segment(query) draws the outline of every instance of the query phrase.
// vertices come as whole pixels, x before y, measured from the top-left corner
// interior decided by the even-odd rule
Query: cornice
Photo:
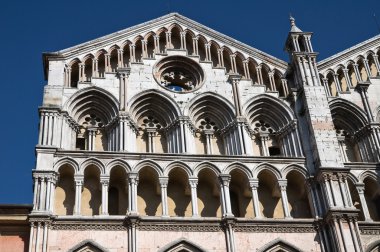
[[[380,46],[380,35],[378,35],[371,38],[353,46],[343,51],[338,53],[318,62],[317,64],[320,71],[323,71],[328,69],[335,65],[340,64],[346,60],[350,59],[351,57],[364,51],[366,51],[376,46],[376,45]]]
[[[74,56],[77,54],[81,54],[89,52],[95,48],[115,43],[127,38],[137,33],[148,32],[154,27],[163,26],[175,22],[182,25],[190,27],[198,31],[198,32],[218,40],[223,43],[245,52],[254,58],[259,59],[285,71],[287,67],[287,62],[284,61],[243,43],[228,36],[203,25],[195,21],[176,13],[171,13],[169,14],[134,26],[133,26],[87,42],[55,52],[47,52],[43,53],[43,59],[46,63],[48,59],[62,59]],[[44,64],[45,69],[48,64]]]

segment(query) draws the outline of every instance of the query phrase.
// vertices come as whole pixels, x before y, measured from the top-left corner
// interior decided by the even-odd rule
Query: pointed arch
[[[302,252],[302,250],[301,250],[293,245],[292,245],[286,241],[283,240],[279,238],[278,238],[274,240],[257,250],[259,252],[280,252],[278,251],[285,252]]]
[[[366,116],[362,109],[355,104],[349,101],[345,100],[341,98],[336,98],[328,102],[331,110],[332,117],[335,127],[339,126],[348,131],[352,134],[363,127],[368,123]]]
[[[234,109],[232,104],[228,100],[221,96],[215,93],[211,92],[206,92],[199,95],[192,99],[186,107],[184,111],[184,115],[188,115],[195,125],[204,117],[208,117],[213,120],[214,120],[219,129],[221,129],[226,126],[231,122],[234,121],[235,115]]]
[[[369,178],[375,181],[378,181],[379,179],[379,175],[378,175],[373,171],[366,170],[366,171],[361,172],[358,177],[358,180],[362,183],[363,183],[365,179]]]
[[[189,252],[206,252],[208,251],[204,249],[194,243],[190,241],[185,238],[181,238],[166,245],[159,250],[157,251],[160,252],[174,252],[178,251]]]
[[[290,107],[280,100],[274,97],[267,94],[261,94],[250,99],[243,105],[243,110],[246,115],[248,119],[250,124],[251,124],[259,120],[263,120],[268,123],[277,131],[281,129],[288,124],[294,120],[294,114]]]
[[[95,112],[104,122],[106,124],[110,122],[113,118],[117,117],[119,104],[116,98],[112,94],[105,90],[101,88],[97,87],[91,87],[87,88],[84,88],[72,95],[64,105],[63,110],[68,112],[68,113],[75,121],[79,122],[83,117],[87,115],[91,112]]]
[[[179,117],[181,114],[180,110],[177,104],[171,97],[166,94],[162,92],[157,90],[151,89],[139,93],[130,99],[127,106],[128,107],[132,119],[136,122],[146,115],[150,113],[154,113],[154,116],[164,125],[161,125],[165,127]]]
[[[367,247],[366,252],[378,252],[380,249],[380,240],[378,240],[371,242]]]
[[[86,60],[90,59],[94,59],[95,57],[92,53],[88,53],[90,54],[85,54],[87,55],[83,56],[81,62],[86,62]]]
[[[72,248],[67,251],[70,252],[76,252],[85,251],[102,252],[109,252],[109,250],[103,247],[94,241],[89,239],[88,239],[81,242]]]

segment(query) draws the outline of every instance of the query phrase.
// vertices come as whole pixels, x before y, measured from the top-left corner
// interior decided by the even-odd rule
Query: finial
[[[295,18],[290,14],[292,13],[289,13],[289,17],[290,21],[292,27],[295,26]]]

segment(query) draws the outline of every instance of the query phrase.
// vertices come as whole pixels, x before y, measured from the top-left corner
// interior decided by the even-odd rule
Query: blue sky
[[[266,1],[244,0],[225,1],[187,0],[170,0],[122,1],[74,0],[56,1],[47,0],[27,1],[8,0],[2,2],[0,10],[1,45],[0,74],[0,104],[3,112],[0,127],[2,134],[0,145],[0,204],[9,203],[32,203],[32,180],[31,171],[35,166],[34,146],[37,142],[38,130],[38,107],[42,102],[43,87],[47,82],[43,79],[42,52],[60,50],[158,17],[174,11],[283,60],[288,59],[283,47],[289,28],[289,12],[296,18],[297,25],[301,30],[315,32],[312,42],[315,50],[320,52],[319,59],[323,59],[380,33],[373,18],[375,11],[380,24],[380,0],[348,0],[344,1],[330,0],[311,1],[299,0],[280,0]]]

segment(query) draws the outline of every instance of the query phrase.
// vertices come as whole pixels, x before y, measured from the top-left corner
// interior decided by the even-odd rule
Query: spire
[[[302,30],[300,30],[296,25],[295,20],[290,14],[290,20],[291,28],[290,32],[302,32]]]

